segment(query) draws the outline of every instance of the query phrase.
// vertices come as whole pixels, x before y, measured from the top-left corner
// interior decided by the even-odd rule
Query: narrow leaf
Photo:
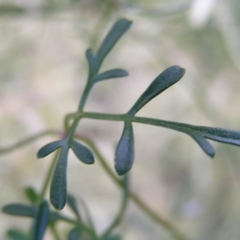
[[[134,141],[133,130],[131,122],[125,121],[124,126],[123,132],[117,147],[115,155],[115,168],[118,174],[121,175],[125,174],[127,172],[131,169],[134,159]]]
[[[88,49],[86,52],[86,57],[88,62],[89,68],[89,74],[92,75],[96,72],[97,64],[96,59],[92,51],[92,49]]]
[[[17,229],[11,229],[7,231],[7,236],[12,240],[27,240],[27,238],[25,234],[26,233],[24,233],[21,231]]]
[[[30,187],[25,187],[24,190],[24,192],[26,196],[31,203],[35,203],[38,199],[38,195],[35,190],[34,188]]]
[[[64,145],[64,141],[62,140],[58,141],[57,141],[49,143],[44,146],[38,151],[37,156],[38,158],[42,158],[48,155],[57,149],[63,146]]]
[[[79,227],[75,227],[69,231],[68,236],[68,240],[79,240],[81,235],[81,229]]]
[[[97,56],[99,67],[103,60],[110,51],[121,37],[130,27],[132,22],[126,19],[120,19],[120,20],[116,22],[103,41],[97,53]]]
[[[55,169],[51,185],[50,192],[50,198],[51,202],[56,209],[63,209],[63,206],[64,208],[66,202],[67,184],[66,176],[67,166],[68,148],[65,144],[65,146],[63,146]]]
[[[98,82],[104,80],[115,78],[118,78],[128,76],[128,72],[126,70],[122,69],[112,69],[114,70],[110,70],[102,73],[96,76],[93,80],[94,82]]]
[[[196,137],[192,135],[193,138],[199,145],[206,154],[213,158],[215,154],[215,151],[211,144],[204,138],[200,136],[198,137]]]
[[[9,204],[5,206],[2,208],[2,212],[11,215],[19,216],[30,217],[35,217],[37,214],[37,208],[32,206],[21,204],[15,203],[17,204]]]
[[[129,111],[127,115],[131,116],[135,115],[140,109],[152,99],[171,86],[181,79],[185,73],[184,69],[178,66],[172,66],[163,71],[158,77],[154,79],[154,80],[144,92]]]
[[[224,143],[240,146],[240,132],[221,128],[203,127],[197,127],[197,128],[204,136],[205,137],[209,139]]]
[[[34,238],[32,239],[37,240],[42,240],[45,232],[48,225],[49,217],[49,207],[47,202],[45,201],[43,201],[40,205],[38,213],[35,224],[33,236]]]
[[[92,153],[89,149],[78,142],[73,140],[71,144],[71,147],[73,151],[79,160],[86,164],[93,164],[94,162],[94,157]]]
[[[75,198],[71,195],[68,194],[67,197],[67,202],[70,207],[78,218],[80,218],[80,216],[77,206]]]

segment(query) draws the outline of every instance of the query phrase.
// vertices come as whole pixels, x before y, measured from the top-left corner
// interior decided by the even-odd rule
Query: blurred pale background
[[[213,126],[240,130],[240,41],[240,2],[236,0],[200,0],[196,1],[166,0],[137,1],[111,0],[106,1],[88,0],[34,0],[0,1],[0,147],[7,146],[23,138],[47,129],[62,129],[64,115],[76,110],[87,75],[87,66],[85,58],[85,51],[89,46],[96,50],[104,35],[118,18],[123,17],[133,20],[133,26],[121,40],[107,58],[102,69],[125,68],[130,74],[127,78],[105,81],[95,86],[86,105],[86,110],[111,113],[125,113],[154,78],[167,67],[178,64],[186,69],[186,74],[182,80],[159,96],[138,113],[137,115],[201,125]],[[188,136],[169,130],[146,125],[134,124],[136,151],[135,163],[131,172],[131,189],[141,197],[154,211],[163,215],[194,240],[210,239],[215,240],[234,240],[240,238],[240,149],[236,147],[215,143],[216,155],[212,161]],[[94,166],[85,166],[70,154],[68,168],[68,191],[85,201],[91,212],[98,231],[105,229],[117,212],[121,194],[119,190],[109,179],[99,165],[97,159]],[[52,157],[36,160],[36,152],[42,145],[57,139],[51,136],[42,138],[19,150],[0,156],[0,207],[9,202],[26,201],[21,189],[25,186],[31,185],[40,190],[46,172]],[[173,239],[165,229],[158,226],[135,206],[130,203],[125,219],[118,230],[123,236],[123,240],[169,240]],[[79,132],[90,138],[97,144],[113,169],[114,149],[121,134],[122,123],[84,120],[79,126]],[[30,221],[0,214],[0,239],[5,239],[5,230],[10,227],[17,227],[28,230]],[[71,226],[62,223],[63,236]],[[45,239],[52,239],[49,233]]]

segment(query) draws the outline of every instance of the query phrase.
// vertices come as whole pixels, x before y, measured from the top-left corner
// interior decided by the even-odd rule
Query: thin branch
[[[51,135],[61,135],[61,132],[56,130],[47,130],[39,133],[26,138],[21,140],[18,142],[3,148],[0,147],[0,155],[2,155],[12,151],[20,148],[25,146],[25,145],[29,144],[38,139],[44,136]]]

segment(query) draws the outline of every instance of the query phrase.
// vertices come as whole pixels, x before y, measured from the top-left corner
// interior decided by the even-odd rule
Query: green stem
[[[55,240],[61,240],[61,239],[59,235],[57,230],[56,229],[55,224],[51,224],[50,227],[50,231],[51,229],[52,235],[53,235]]]
[[[178,230],[171,222],[167,220],[163,217],[157,214],[146,205],[143,201],[138,198],[138,196],[131,192],[129,192],[129,196],[134,203],[147,215],[153,220],[161,227],[165,227],[176,239],[181,240],[190,240],[190,239]],[[93,142],[88,139],[84,138],[79,138],[83,141],[93,150],[101,165],[106,172],[115,184],[122,188],[124,187],[111,169],[106,162],[104,158],[97,148]]]
[[[116,228],[121,222],[123,217],[126,210],[127,204],[129,197],[129,191],[128,174],[126,174],[125,173],[124,178],[121,184],[123,188],[123,193],[121,205],[119,211],[119,212],[116,217],[112,223],[102,236],[101,239],[105,239],[110,235],[114,228]]]
[[[60,135],[61,133],[60,131],[54,130],[47,130],[42,132],[41,132],[32,136],[26,138],[18,142],[6,147],[2,148],[0,148],[0,155],[2,155],[17,149],[22,147],[42,137],[47,135],[51,135],[55,134],[56,135]]]

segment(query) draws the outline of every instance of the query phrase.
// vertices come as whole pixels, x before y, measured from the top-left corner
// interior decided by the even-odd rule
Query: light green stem
[[[60,135],[61,133],[60,131],[54,130],[48,130],[41,132],[32,136],[26,138],[18,142],[6,147],[2,148],[0,148],[0,155],[2,155],[17,149],[22,147],[33,142],[34,141],[44,136],[49,135]]]

